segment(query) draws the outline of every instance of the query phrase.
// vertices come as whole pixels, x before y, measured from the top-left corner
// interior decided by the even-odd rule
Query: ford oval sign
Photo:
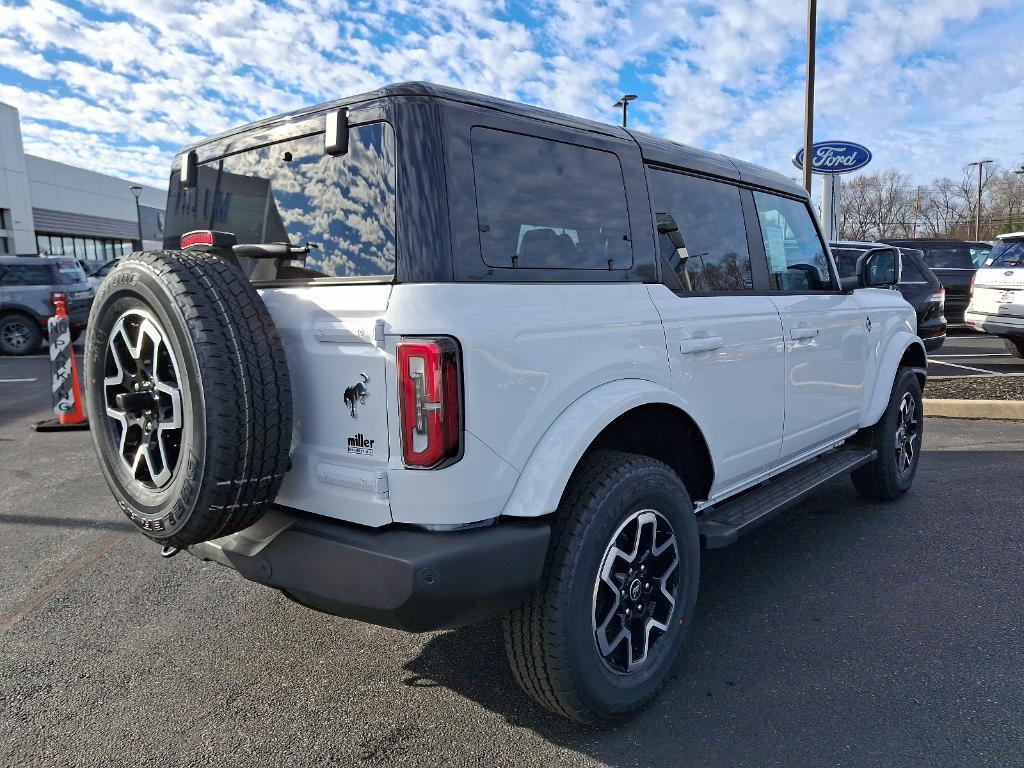
[[[812,146],[812,172],[820,174],[833,174],[848,173],[863,168],[872,160],[872,153],[865,147],[857,143],[840,141],[815,142]],[[802,169],[804,152],[801,148],[793,157],[793,162],[796,167]]]

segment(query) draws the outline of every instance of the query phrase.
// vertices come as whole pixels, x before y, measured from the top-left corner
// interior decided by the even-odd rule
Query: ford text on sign
[[[871,153],[866,147],[852,142],[832,141],[814,143],[812,147],[812,171],[821,174],[827,174],[848,173],[862,168],[868,164],[872,157]],[[793,163],[798,168],[803,168],[803,148],[793,156]]]

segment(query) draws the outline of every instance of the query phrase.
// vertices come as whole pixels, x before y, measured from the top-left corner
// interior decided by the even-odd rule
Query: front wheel
[[[923,406],[921,385],[916,374],[910,368],[899,368],[887,407],[878,423],[860,432],[854,442],[876,449],[878,455],[874,461],[852,473],[851,478],[856,489],[865,496],[885,500],[894,500],[906,492],[912,484],[918,467],[923,436]]]
[[[1020,358],[1024,358],[1024,339],[1018,338],[1004,338],[1004,344],[1007,351],[1010,355]]]
[[[699,576],[699,538],[692,505],[680,479],[666,464],[640,455],[607,451],[586,455],[571,479],[556,515],[544,581],[537,591],[504,619],[505,649],[520,686],[538,702],[557,713],[583,723],[598,724],[616,721],[642,706],[656,693],[669,671],[693,619]]]

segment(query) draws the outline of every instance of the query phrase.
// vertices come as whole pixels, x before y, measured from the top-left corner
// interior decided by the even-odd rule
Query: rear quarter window
[[[470,132],[481,254],[486,266],[502,268],[552,268],[590,270],[629,269],[633,263],[628,212],[622,169],[617,156],[611,152],[477,126]]]

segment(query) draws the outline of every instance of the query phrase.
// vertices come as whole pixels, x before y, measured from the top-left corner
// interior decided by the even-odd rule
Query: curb
[[[924,398],[924,412],[926,416],[955,418],[978,419],[1014,420],[1024,420],[1024,401],[1018,400],[977,400],[955,399],[934,399]]]

